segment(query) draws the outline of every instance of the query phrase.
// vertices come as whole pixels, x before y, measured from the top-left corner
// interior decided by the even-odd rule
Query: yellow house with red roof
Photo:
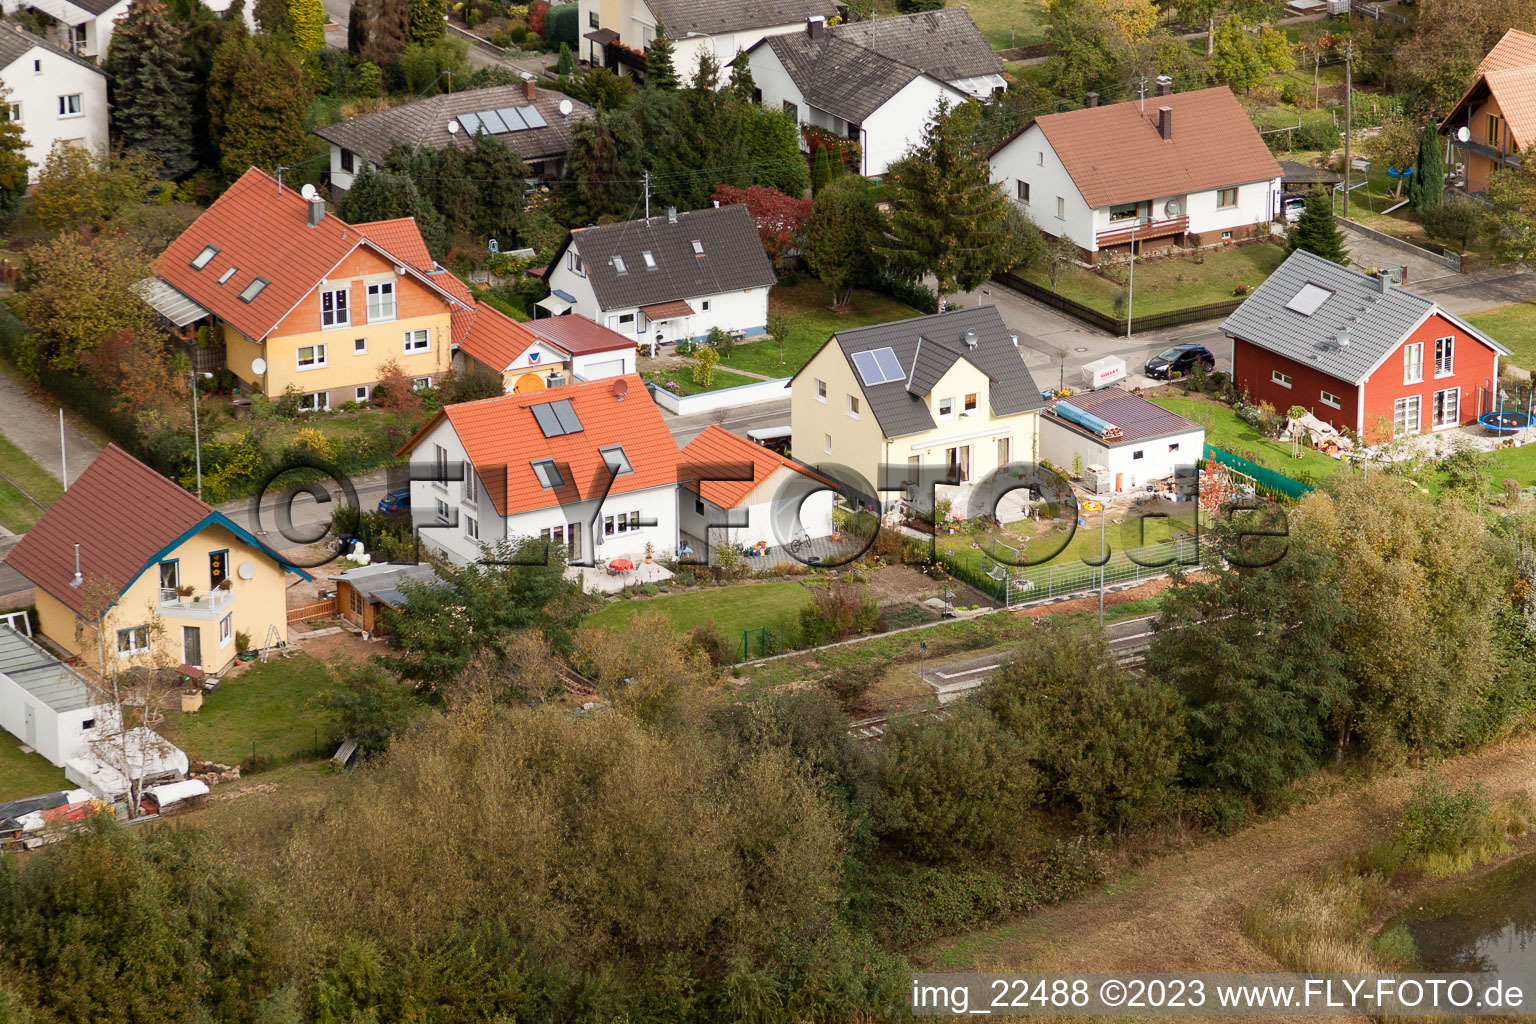
[[[227,366],[249,391],[275,399],[294,387],[305,409],[332,409],[347,401],[368,401],[382,374],[381,367],[392,359],[418,388],[432,386],[449,370],[457,335],[472,328],[476,303],[464,284],[433,261],[414,221],[410,218],[352,225],[327,212],[323,200],[302,194],[252,167],[213,203],[155,262],[156,276],[139,283],[137,293],[168,321],[181,329],[205,322],[213,325],[224,342]]]
[[[1519,165],[1521,151],[1536,141],[1536,35],[1510,28],[1478,66],[1473,84],[1439,126],[1440,133],[1449,136],[1453,146],[1462,150],[1466,169],[1465,189],[1471,193],[1485,192],[1493,175],[1501,168]],[[1466,130],[1467,139],[1460,138],[1462,128]]]

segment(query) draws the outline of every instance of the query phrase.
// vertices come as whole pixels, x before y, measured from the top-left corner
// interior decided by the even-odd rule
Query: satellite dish
[[[266,361],[260,357],[256,357],[251,364],[251,371],[258,376],[265,374],[267,367]]]
[[[456,136],[460,130],[460,123],[456,120],[450,120],[447,124],[446,128],[450,135]]]
[[[1457,128],[1456,137],[1459,142],[1466,143],[1470,138],[1470,130],[1465,126]]]
[[[1181,210],[1180,202],[1176,199],[1170,199],[1165,205],[1165,213],[1169,218],[1179,217]]]
[[[306,200],[312,202],[320,200],[319,194],[313,184],[306,184],[301,187],[300,195]]]
[[[237,574],[241,580],[250,580],[254,578],[255,572],[255,565],[250,561],[244,561],[238,567]]]
[[[621,377],[615,380],[611,386],[611,392],[615,399],[622,402],[627,395],[629,389],[629,385],[626,379]]]
[[[560,103],[558,108],[561,115],[567,117],[573,112],[573,103],[568,99],[563,99]]]

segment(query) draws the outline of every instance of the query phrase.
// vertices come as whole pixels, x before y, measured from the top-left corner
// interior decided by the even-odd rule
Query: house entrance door
[[[36,719],[34,707],[30,704],[24,704],[24,738],[26,745],[35,749],[37,744],[36,735]]]
[[[195,667],[201,667],[201,627],[183,626],[183,644],[184,664]]]

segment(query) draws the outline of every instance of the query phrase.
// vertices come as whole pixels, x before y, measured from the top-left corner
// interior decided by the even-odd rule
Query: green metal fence
[[[971,549],[939,553],[939,560],[955,577],[1007,606],[1095,590],[1102,584],[1106,586],[1124,583],[1134,583],[1166,575],[1174,565],[1192,567],[1216,559],[1216,554],[1196,538],[1183,538],[1126,550],[1112,552],[1103,566],[1088,565],[1079,559],[1056,561],[1037,566],[1019,567],[1008,564],[1016,558],[1013,549],[995,543],[984,550]]]
[[[1261,490],[1268,489],[1285,498],[1293,500],[1300,498],[1313,489],[1311,485],[1296,480],[1233,454],[1206,444],[1204,448],[1204,457],[1239,473],[1252,478]]]

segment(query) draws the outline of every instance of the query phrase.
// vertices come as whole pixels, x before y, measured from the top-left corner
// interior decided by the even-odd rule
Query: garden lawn
[[[1522,302],[1497,307],[1465,316],[1468,322],[1512,351],[1506,361],[1525,370],[1536,368],[1536,302]]]
[[[1291,444],[1264,437],[1227,406],[1191,399],[1157,397],[1151,399],[1153,403],[1200,424],[1205,428],[1207,444],[1248,460],[1294,479],[1303,480],[1308,477],[1318,481],[1346,467],[1345,463],[1318,452],[1303,448],[1300,459],[1293,458]]]
[[[5,475],[0,480],[0,524],[15,533],[25,532],[41,517],[45,508],[52,505],[62,492],[62,487],[57,479],[6,439],[0,437],[0,472]],[[40,508],[28,496],[44,507]]]
[[[1103,544],[1112,552],[1124,550],[1128,545],[1137,547],[1166,542],[1176,533],[1192,534],[1194,530],[1194,503],[1182,503],[1177,506],[1159,505],[1160,513],[1175,506],[1181,514],[1168,513],[1168,518],[1149,516],[1139,522],[1129,518],[1117,523],[1113,514],[1104,523]],[[1081,513],[1087,524],[1078,527],[1063,548],[1062,533],[1047,526],[1040,534],[1040,540],[1024,544],[1024,557],[1033,560],[1043,559],[1056,548],[1061,550],[1039,565],[1060,565],[1084,559],[1098,559],[1101,552],[1100,522],[1097,514]],[[1036,535],[1039,525],[1034,522],[1015,522],[1002,529],[979,534],[948,534],[939,538],[938,545],[941,551],[951,553],[973,550],[973,542],[983,551],[990,551],[989,541],[995,540],[1006,547],[1018,550],[1021,537],[1028,539]],[[1135,543],[1129,545],[1125,542],[1132,537]]]
[[[1223,302],[1235,298],[1236,287],[1242,283],[1250,293],[1274,271],[1287,255],[1285,248],[1270,244],[1258,244],[1207,253],[1202,264],[1188,258],[1143,262],[1136,264],[1132,315],[1142,317]],[[1126,289],[1120,282],[1072,264],[1058,278],[1057,293],[1108,316],[1123,317],[1127,310],[1116,308],[1116,301]],[[1041,267],[1028,270],[1024,276],[1039,286],[1050,289],[1049,271]]]
[[[160,729],[167,739],[184,749],[192,761],[207,760],[235,765],[255,753],[278,759],[314,753],[317,741],[325,743],[325,713],[309,706],[312,696],[331,685],[332,676],[324,664],[306,655],[296,653],[286,659],[276,655],[267,663],[254,662],[238,674],[223,680],[217,690],[207,694],[201,710],[191,714],[169,711]]]
[[[682,395],[691,395],[756,383],[758,379],[720,369],[717,365],[712,374],[709,387],[703,387],[694,383],[692,366],[683,366],[661,370],[645,371],[642,375],[645,380],[661,385],[670,382],[677,383]]]
[[[40,754],[21,752],[22,742],[8,733],[0,731],[0,803],[76,788],[65,777],[63,770],[54,766]]]
[[[831,294],[818,280],[807,278],[794,285],[774,287],[770,293],[770,313],[789,317],[790,325],[783,347],[782,362],[778,339],[751,341],[737,345],[729,357],[722,359],[720,365],[762,374],[772,378],[788,376],[796,373],[834,333],[838,331],[916,317],[923,314],[889,297],[863,290],[855,290],[851,299],[851,310],[836,312],[830,309]]]
[[[739,651],[744,630],[765,626],[797,624],[800,610],[811,603],[811,592],[796,581],[779,581],[766,583],[707,588],[646,599],[615,602],[588,616],[584,625],[624,628],[638,615],[660,613],[679,633],[688,634],[699,624],[712,620],[727,641]]]

